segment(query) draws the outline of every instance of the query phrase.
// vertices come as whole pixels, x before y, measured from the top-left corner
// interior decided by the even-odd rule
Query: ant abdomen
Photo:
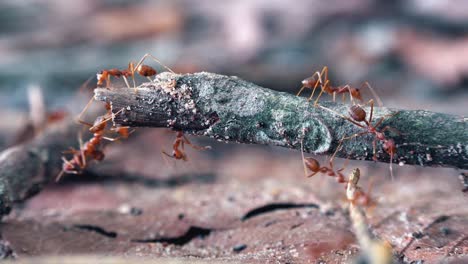
[[[354,120],[358,122],[360,122],[365,121],[366,117],[366,113],[364,109],[360,106],[358,105],[354,105],[350,107],[349,112],[350,117]]]
[[[140,65],[137,69],[138,73],[142,76],[147,77],[153,76],[157,74],[157,71],[153,68],[151,66],[145,65]]]

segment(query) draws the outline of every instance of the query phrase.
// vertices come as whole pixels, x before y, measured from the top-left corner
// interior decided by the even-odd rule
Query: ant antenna
[[[93,125],[89,123],[85,121],[84,121],[81,119],[84,114],[90,106],[94,100],[94,97],[91,97],[91,98],[83,109],[78,116],[77,119],[78,122],[85,125],[91,126]]]
[[[376,100],[377,100],[377,105],[378,103],[379,107],[382,107],[383,105],[383,103],[381,99],[378,95],[374,89],[369,83],[369,82],[366,81],[363,85],[363,86],[367,86]]]

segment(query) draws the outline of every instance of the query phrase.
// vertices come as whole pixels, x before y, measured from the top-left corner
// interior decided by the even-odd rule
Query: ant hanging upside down
[[[129,127],[112,127],[110,130],[120,135],[116,138],[109,137],[105,136],[107,124],[112,118],[116,114],[112,114],[110,104],[106,102],[106,114],[97,117],[92,125],[80,119],[84,112],[86,111],[93,99],[91,99],[78,117],[78,122],[90,127],[89,130],[93,135],[87,142],[83,144],[81,134],[79,137],[80,149],[78,150],[71,148],[63,153],[68,154],[73,154],[72,158],[69,160],[62,156],[63,164],[62,169],[56,178],[58,182],[64,174],[80,174],[87,166],[88,160],[102,161],[105,156],[102,144],[103,140],[107,140],[113,142],[123,138],[127,138],[133,131],[129,131]],[[122,109],[116,113],[117,114],[124,109]]]
[[[390,117],[382,117],[374,124],[372,124],[373,117],[374,103],[372,99],[368,102],[371,108],[370,113],[368,120],[366,118],[367,114],[363,108],[359,105],[354,105],[349,108],[349,117],[343,115],[333,110],[323,106],[320,106],[321,108],[331,112],[345,119],[355,125],[365,130],[350,136],[345,136],[340,140],[335,152],[331,159],[332,161],[339,150],[344,140],[348,140],[357,137],[367,134],[371,134],[375,136],[372,143],[373,147],[373,161],[377,160],[376,149],[377,145],[377,141],[382,142],[382,147],[384,151],[390,155],[390,172],[392,180],[393,178],[393,173],[392,164],[394,156],[396,153],[396,145],[393,139],[386,137],[384,133],[388,130],[392,131],[397,134],[400,134],[400,132],[392,127],[386,126],[382,129],[378,129],[385,119]],[[396,112],[390,116],[397,114]]]
[[[204,150],[211,149],[211,147],[209,146],[199,146],[193,145],[183,133],[182,131],[177,131],[176,136],[176,138],[173,144],[173,150],[172,155],[170,155],[162,149],[162,154],[174,159],[179,160],[187,161],[188,159],[186,154],[184,150],[184,145],[187,144],[191,146],[193,148],[197,150]]]

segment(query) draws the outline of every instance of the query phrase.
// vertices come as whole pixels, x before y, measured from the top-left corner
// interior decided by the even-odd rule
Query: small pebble
[[[233,252],[236,252],[237,253],[242,251],[247,248],[247,245],[245,244],[240,244],[233,247]]]
[[[137,216],[141,215],[143,212],[144,211],[140,208],[135,207],[131,207],[130,212],[129,211],[130,215]]]

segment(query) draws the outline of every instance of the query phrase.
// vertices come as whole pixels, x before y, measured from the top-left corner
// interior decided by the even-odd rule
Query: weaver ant
[[[335,152],[331,159],[332,161],[340,148],[344,140],[348,140],[353,138],[367,134],[374,134],[373,147],[373,160],[376,161],[377,160],[376,149],[377,141],[381,141],[383,150],[390,155],[390,172],[392,180],[393,178],[393,170],[392,168],[393,158],[396,152],[396,145],[393,139],[386,138],[384,132],[390,130],[398,134],[401,134],[397,130],[391,127],[386,126],[381,130],[377,129],[387,117],[382,117],[374,124],[372,124],[374,104],[373,98],[368,102],[371,108],[370,112],[369,119],[365,119],[367,115],[365,110],[359,105],[354,105],[349,108],[349,113],[350,117],[345,116],[333,110],[323,106],[320,107],[337,115],[347,120],[357,126],[366,130],[347,137],[344,137],[340,140]],[[365,125],[361,124],[363,121]]]
[[[176,138],[173,144],[173,150],[172,155],[170,155],[162,149],[162,154],[174,159],[179,160],[188,161],[187,156],[184,150],[184,145],[187,144],[191,146],[193,148],[197,150],[204,150],[212,148],[209,146],[197,146],[192,144],[184,134],[182,131],[177,131],[176,136]]]
[[[96,118],[93,124],[91,124],[81,120],[81,117],[88,108],[93,100],[93,97],[91,99],[79,115],[78,122],[90,127],[89,130],[93,135],[84,145],[80,134],[79,138],[80,148],[79,150],[72,148],[68,151],[63,152],[66,153],[73,154],[73,157],[69,161],[64,157],[62,157],[63,162],[62,169],[56,178],[56,182],[60,180],[64,173],[71,174],[80,174],[87,166],[88,159],[92,160],[101,161],[104,159],[105,155],[102,149],[102,141],[107,140],[112,142],[120,139],[121,138],[127,138],[134,131],[129,131],[129,127],[113,127],[112,130],[120,135],[116,138],[112,138],[105,136],[107,124],[112,118],[113,114],[111,111],[111,107],[110,103],[106,103],[105,107],[106,109],[106,113]],[[122,109],[115,114],[117,114],[124,109]]]
[[[349,85],[337,86],[332,86],[328,77],[328,67],[324,66],[321,72],[316,71],[312,76],[307,78],[302,81],[302,86],[297,94],[298,97],[305,88],[312,89],[312,93],[308,100],[311,101],[314,96],[315,92],[319,85],[321,86],[321,91],[318,96],[314,102],[314,106],[317,106],[319,98],[321,97],[324,92],[333,96],[333,101],[335,101],[337,94],[343,94],[343,102],[345,99],[345,95],[349,93],[351,101],[352,101],[354,105],[354,99],[357,99],[362,102],[363,101],[361,91],[366,85],[369,89],[378,102],[379,106],[382,106],[382,102],[374,90],[368,82],[363,83],[360,88],[353,87]]]
[[[156,76],[157,72],[153,67],[143,64],[144,60],[149,57],[168,70],[172,73],[174,73],[173,71],[162,63],[156,58],[153,55],[146,53],[140,60],[136,65],[132,62],[129,63],[127,69],[120,70],[115,68],[111,69],[107,69],[103,70],[96,75],[98,80],[97,84],[100,88],[106,81],[106,87],[110,87],[110,76],[118,78],[123,77],[126,84],[129,89],[130,87],[127,78],[132,77],[133,81],[134,88],[136,88],[135,80],[134,76],[136,71],[140,75],[147,78],[151,81],[153,80],[149,77]]]
[[[62,170],[57,177],[56,181],[60,180],[64,173],[71,174],[79,174],[86,167],[87,163],[87,159],[95,160],[99,161],[103,160],[105,155],[101,149],[100,150],[102,140],[105,139],[112,141],[115,141],[116,139],[109,138],[104,136],[105,129],[108,121],[110,120],[107,115],[100,116],[95,120],[94,124],[90,129],[93,135],[84,145],[82,141],[81,136],[79,138],[80,146],[79,150],[72,148],[68,151],[63,152],[73,154],[73,157],[69,160],[62,156],[63,163]]]
[[[304,164],[307,169],[313,173],[310,174],[305,176],[310,177],[311,177],[315,175],[320,172],[321,173],[331,177],[337,177],[337,182],[340,183],[345,183],[346,181],[344,175],[342,174],[343,168],[340,169],[335,171],[333,167],[333,164],[330,160],[329,165],[329,167],[325,166],[321,167],[319,162],[315,159],[310,157],[306,157],[305,159],[304,157]]]

